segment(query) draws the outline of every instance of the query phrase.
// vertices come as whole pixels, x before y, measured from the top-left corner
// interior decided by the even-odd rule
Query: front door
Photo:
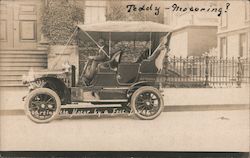
[[[0,12],[1,12],[0,16],[1,24],[0,41],[0,45],[1,49],[18,49],[20,50],[35,49],[37,44],[38,36],[39,34],[37,30],[38,28],[38,17],[41,4],[41,0],[21,0],[23,1],[17,0],[1,0],[0,5]]]
[[[12,7],[13,3],[10,1],[0,1],[0,47],[1,49],[12,48],[14,47],[14,43],[13,36],[14,38],[13,31],[13,21],[12,19],[13,15],[13,11]]]
[[[139,68],[140,64],[138,63],[120,63],[118,66],[117,76],[117,80],[119,84],[124,85],[131,84],[137,81],[138,73],[139,75]]]

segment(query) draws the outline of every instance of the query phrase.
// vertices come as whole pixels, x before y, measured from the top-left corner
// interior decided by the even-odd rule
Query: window
[[[246,21],[250,21],[250,1],[245,1],[245,19]]]
[[[247,34],[245,33],[241,34],[240,33],[239,44],[239,55],[240,57],[247,56]]]
[[[220,26],[222,27],[226,27],[228,22],[228,15],[229,14],[225,13],[221,15]]]
[[[171,16],[172,16],[170,11],[165,9],[164,12],[164,24],[169,25],[171,24]]]
[[[222,37],[220,40],[220,57],[222,58],[227,57],[227,41],[226,37]]]
[[[85,21],[86,25],[88,23],[95,23],[102,22],[106,21],[106,16],[105,18],[106,12],[106,2],[104,1],[86,1],[85,10]]]

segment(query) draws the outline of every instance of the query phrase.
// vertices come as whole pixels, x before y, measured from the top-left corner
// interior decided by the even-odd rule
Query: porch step
[[[0,78],[1,76],[5,76],[20,75],[27,74],[27,70],[0,70]]]
[[[1,75],[0,77],[0,81],[9,81],[12,80],[10,81],[14,80],[21,81],[22,79],[22,75]]]
[[[17,54],[22,55],[47,55],[47,51],[45,50],[2,50],[0,51],[0,55],[2,54],[15,55],[19,55]]]
[[[26,57],[30,58],[35,57],[40,58],[47,57],[47,54],[42,53],[34,54],[26,53],[24,52],[23,54],[17,53],[0,53],[0,58],[28,58]]]
[[[44,67],[41,67],[37,66],[39,67],[35,66],[26,66],[22,67],[18,66],[8,67],[2,67],[0,64],[0,69],[1,73],[3,71],[27,71],[28,73],[28,69],[29,71],[31,67],[34,71],[35,70],[44,69]]]
[[[15,81],[12,80],[8,80],[10,81],[0,81],[0,87],[25,87],[27,86],[23,85],[21,81],[13,80]]]
[[[42,62],[43,61],[39,62],[1,62],[0,66],[3,67],[47,67],[47,63],[46,62]]]
[[[47,52],[43,50],[1,50],[0,53],[0,87],[21,87],[23,86],[22,81],[22,76],[23,74],[27,74],[31,67],[34,70],[47,68]]]
[[[16,58],[12,57],[6,57],[1,59],[0,58],[1,63],[11,63],[9,62],[14,63],[12,62],[17,63],[25,63],[27,62],[32,63],[36,62],[34,63],[39,62],[37,63],[42,62],[43,62],[47,60],[47,58],[45,57],[17,57],[19,58],[15,57]]]

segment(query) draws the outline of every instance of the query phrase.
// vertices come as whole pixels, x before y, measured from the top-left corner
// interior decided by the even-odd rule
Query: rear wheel
[[[135,114],[138,118],[146,120],[150,120],[155,118],[160,115],[164,107],[164,104],[162,96],[158,89],[149,86],[145,86],[140,88],[133,93],[131,100],[131,107]]]
[[[39,88],[34,90],[28,95],[27,99],[26,97],[25,108],[25,112],[31,120],[37,123],[46,123],[51,121],[57,117],[60,111],[60,108],[61,104],[59,96],[52,90],[47,88]]]

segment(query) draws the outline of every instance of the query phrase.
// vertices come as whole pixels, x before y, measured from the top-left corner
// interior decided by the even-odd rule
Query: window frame
[[[228,44],[227,37],[225,36],[221,37],[220,38],[220,58],[228,57],[228,46],[227,48]],[[222,40],[225,40],[225,55],[224,52],[222,50]]]
[[[245,1],[245,21],[248,22],[250,21],[250,1]]]
[[[95,14],[99,15],[98,16],[97,22],[102,22],[106,21],[107,8],[107,4],[105,3],[106,4],[102,3],[98,3],[103,1],[98,0],[96,1],[85,1],[85,9],[84,7],[85,13],[85,22],[83,23],[95,23],[95,19],[94,21],[92,17],[92,12],[94,12],[90,9],[96,8],[98,11],[99,12]],[[106,19],[102,20],[104,21],[100,20],[100,15],[101,15],[103,14],[99,14],[100,12],[100,10],[98,9],[103,9],[105,13],[104,14],[104,18]],[[86,15],[87,10],[90,10],[89,14],[90,12],[91,16],[90,16],[91,18],[90,19],[86,17],[87,13]],[[90,2],[92,3],[89,3]],[[87,21],[88,20],[90,21]]]
[[[247,53],[248,49],[248,35],[245,31],[244,33],[240,33],[239,36],[239,57],[245,57],[243,56],[247,55],[248,51]],[[242,37],[245,36],[245,48],[246,46],[245,51],[247,52],[244,52],[244,48],[242,48],[242,38],[240,37]]]
[[[227,28],[228,26],[228,13],[224,13],[226,14],[222,14],[220,20],[220,27],[223,28]],[[223,24],[223,16],[225,19],[225,24]]]

